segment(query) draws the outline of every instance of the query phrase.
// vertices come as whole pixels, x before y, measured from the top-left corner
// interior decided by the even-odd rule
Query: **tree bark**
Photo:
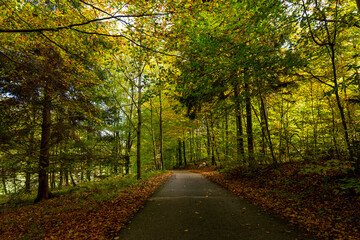
[[[335,48],[334,44],[330,44],[331,56],[331,60],[333,71],[333,76],[334,90],[336,98],[336,100],[340,114],[343,127],[344,131],[344,135],[347,146],[349,153],[349,160],[353,165],[355,169],[355,174],[358,175],[360,174],[360,166],[359,159],[354,160],[354,156],[353,149],[350,142],[346,120],[344,110],[340,99],[339,92],[338,87],[339,89],[337,78],[337,72],[335,60]]]
[[[30,180],[31,182],[31,165],[30,167],[31,163],[30,162],[35,149],[34,148],[34,132],[33,130],[30,134],[29,145],[29,150],[27,154],[28,155],[28,159],[26,163],[27,167],[26,165],[25,180],[25,191],[26,193],[30,193],[31,191],[31,185]]]
[[[204,120],[206,121],[207,139],[207,155],[208,161],[211,157],[211,138],[209,126],[208,121],[208,119]]]
[[[60,163],[59,176],[59,183],[58,188],[60,189],[62,187],[63,183],[63,165],[64,164]]]
[[[253,137],[252,120],[251,105],[251,101],[249,85],[248,83],[245,83],[245,97],[246,109],[247,129],[247,133],[248,151],[248,159],[249,165],[253,165],[254,163],[254,144]]]
[[[36,197],[35,202],[38,202],[47,199],[51,197],[49,186],[49,178],[48,174],[49,164],[49,153],[50,145],[51,123],[51,102],[50,87],[47,79],[45,82],[43,103],[42,120],[41,142],[40,149],[39,165],[38,176],[38,192]]]
[[[183,152],[184,164],[186,168],[187,166],[186,151],[185,143],[185,139],[183,142],[182,140],[183,146]]]
[[[124,159],[125,163],[125,175],[129,174],[130,170],[130,158],[133,141],[131,138],[131,134],[130,127],[128,127],[127,138],[126,140],[125,153]],[[129,111],[130,111],[128,120],[130,122],[133,116],[134,110],[134,101],[130,100],[130,107]],[[131,99],[133,99],[135,95],[135,90],[133,84],[131,86]]]
[[[245,162],[245,156],[244,145],[243,134],[242,115],[241,100],[240,102],[239,95],[239,89],[238,84],[235,84],[234,88],[235,106],[236,127],[237,143],[237,156],[239,161]]]
[[[212,130],[210,137],[211,135],[211,161],[212,159],[211,163],[213,167],[214,166],[216,165],[215,154],[215,141],[214,126],[214,121],[211,121],[211,132]]]
[[[181,152],[182,146],[180,138],[178,141],[178,157],[179,167],[182,166],[182,153]]]
[[[2,178],[3,190],[6,196],[8,193],[6,183],[5,171],[3,167],[2,170]]]
[[[266,109],[266,105],[260,91],[260,93],[261,109],[263,117],[265,123],[265,127],[269,144],[269,146],[273,161],[273,166],[276,168],[278,164],[277,162],[276,155],[275,157],[273,146],[270,132],[269,128],[268,119],[268,115]]]
[[[160,158],[161,170],[164,170],[163,150],[163,131],[162,114],[162,91],[160,88],[159,99],[160,103],[159,116],[159,122],[160,144]]]
[[[153,106],[151,98],[150,100],[150,119],[151,131],[152,137],[153,153],[153,157],[155,168],[155,169],[159,170],[160,168],[160,167],[157,160],[156,153],[156,143],[154,130],[153,117]]]
[[[76,183],[73,177],[71,169],[69,173],[71,181],[74,187],[76,186]]]
[[[142,120],[141,105],[142,93],[142,89],[141,74],[139,74],[138,83],[138,93],[137,112],[138,116],[137,133],[137,161],[136,159],[137,167],[137,178],[140,179],[141,179],[141,132]]]
[[[225,159],[223,160],[227,161],[228,160],[229,148],[229,118],[228,113],[226,110],[225,117]]]

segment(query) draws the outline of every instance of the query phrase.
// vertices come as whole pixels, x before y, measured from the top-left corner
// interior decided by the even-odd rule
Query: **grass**
[[[70,196],[75,199],[83,198],[86,200],[90,199],[99,202],[107,200],[113,198],[126,188],[139,182],[135,174],[130,174],[125,176],[117,175],[111,176],[104,179],[100,181],[96,181],[86,182],[80,183],[75,186],[64,186],[60,189],[56,189],[52,191],[54,198],[57,198],[65,195]],[[0,213],[3,212],[21,207],[25,205],[32,205],[34,200],[36,197],[36,191],[32,191],[31,193],[17,193],[6,195],[0,195]],[[152,171],[143,173],[142,180],[145,180],[150,178],[162,171]]]
[[[172,174],[164,172],[149,172],[144,174],[141,180],[137,180],[135,175],[123,177],[119,176],[110,177],[98,182],[82,183],[75,187],[69,187],[53,192],[54,198],[39,203],[20,206],[20,205],[15,208],[9,208],[0,215],[0,239],[106,239],[110,238],[120,230],[143,205],[147,198]],[[31,195],[31,201],[36,195]]]

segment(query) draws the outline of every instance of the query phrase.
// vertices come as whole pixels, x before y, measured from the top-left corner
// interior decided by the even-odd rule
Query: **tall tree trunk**
[[[245,156],[244,145],[243,134],[242,115],[242,109],[241,102],[239,98],[239,87],[237,82],[234,86],[235,107],[236,126],[237,152],[237,157],[239,161],[245,162]]]
[[[341,102],[339,94],[339,89],[337,77],[337,72],[335,60],[335,44],[330,44],[331,55],[331,59],[333,72],[333,76],[334,90],[336,98],[336,100],[340,114],[343,127],[344,131],[344,135],[346,143],[349,153],[349,160],[353,165],[355,169],[355,172],[358,176],[360,173],[360,159],[354,159],[353,149],[350,142],[347,124],[346,121],[344,110],[342,105]]]
[[[76,183],[73,177],[71,169],[69,173],[71,180],[71,181],[74,187],[76,186]],[[100,175],[101,175],[101,174],[100,173]]]
[[[63,183],[63,165],[64,164],[60,163],[59,176],[59,183],[58,188],[60,189],[62,187]]]
[[[316,116],[315,118],[315,113],[314,109],[315,109],[314,105],[313,90],[313,86],[312,82],[310,82],[310,86],[311,90],[310,93],[311,99],[310,97],[311,105],[311,110],[313,129],[313,135],[314,147],[313,151],[315,155],[317,154],[318,150],[318,145],[317,122],[318,122]]]
[[[49,151],[50,145],[51,123],[51,98],[50,91],[49,80],[45,80],[44,95],[43,103],[42,122],[41,140],[40,151],[39,163],[38,178],[38,192],[36,197],[35,202],[38,202],[47,199],[51,197],[49,186],[49,178],[48,174],[49,164]]]
[[[194,164],[195,165],[194,149],[194,136],[192,128],[189,132],[190,138],[189,147],[190,151],[189,149],[190,157],[190,162]]]
[[[262,107],[262,101],[261,96],[259,97],[260,101],[260,105],[259,110],[260,108],[260,119],[261,133],[262,131],[261,138],[261,152],[263,156],[261,157],[267,160],[267,148],[266,150],[267,144],[266,130],[265,123],[265,115],[263,114]],[[281,146],[281,129],[280,132],[280,141],[279,145]],[[259,93],[260,95],[260,90]],[[255,110],[254,111],[255,113]]]
[[[55,176],[56,178],[55,174],[55,170],[52,170],[50,176],[50,184],[51,190],[54,190],[56,186]]]
[[[131,134],[130,127],[128,127],[127,138],[126,140],[125,153],[124,159],[125,163],[125,175],[128,175],[130,171],[130,158],[133,141],[131,138]],[[134,101],[130,100],[129,119],[128,117],[129,123],[133,117],[134,111]],[[135,89],[132,83],[131,88],[131,99],[135,98]]]
[[[31,164],[30,162],[34,153],[35,153],[34,144],[34,136],[35,132],[31,130],[29,142],[29,147],[27,155],[28,155],[28,159],[26,163],[25,181],[25,191],[26,193],[30,193],[31,189],[31,168]],[[35,118],[34,116],[34,120],[35,122]]]
[[[4,168],[2,168],[2,174],[1,172],[2,178],[3,190],[6,196],[8,193],[6,183],[6,175],[5,177],[6,173],[4,169]]]
[[[153,117],[153,106],[151,98],[150,100],[150,119],[151,131],[152,137],[153,153],[153,157],[155,168],[155,169],[159,170],[160,168],[160,167],[157,160],[156,153],[156,143],[154,130]]]
[[[195,136],[196,152],[196,159],[199,163],[200,162],[202,157],[201,147],[202,143],[201,145],[202,142],[200,137],[199,136],[198,132],[195,132]]]
[[[207,155],[208,161],[211,157],[211,139],[210,130],[208,122],[208,119],[204,120],[206,121],[206,125],[207,137]]]
[[[64,169],[65,186],[69,186],[69,175],[68,166],[69,165],[65,164]],[[94,169],[94,182],[95,180],[95,175],[96,177],[95,171]]]
[[[185,140],[182,141],[183,147],[183,152],[184,164],[186,168],[187,166],[186,151],[185,144]]]
[[[132,145],[131,134],[130,129],[127,134],[127,137],[125,149],[125,154],[124,158],[125,162],[125,175],[127,175],[129,174],[130,166],[130,154]]]
[[[251,101],[249,85],[248,83],[245,83],[245,97],[246,109],[247,129],[247,133],[248,153],[248,159],[249,165],[253,165],[255,163],[254,160],[254,144],[253,137],[252,120],[251,105]]]
[[[163,131],[162,114],[162,91],[160,88],[159,99],[160,104],[159,115],[159,127],[160,149],[160,158],[161,170],[164,170],[164,166],[163,151]]]
[[[274,152],[271,136],[269,128],[268,120],[268,116],[266,108],[266,104],[260,92],[261,110],[263,117],[263,118],[265,122],[265,126],[267,135],[269,146],[273,161],[273,166],[276,167],[277,167],[277,160],[275,155]]]
[[[211,165],[214,166],[216,165],[215,154],[215,141],[214,126],[214,121],[211,121],[211,136],[210,134],[211,138]]]
[[[181,154],[182,150],[181,152],[182,146],[180,138],[178,141],[178,157],[179,167],[182,166],[182,152]]]
[[[141,136],[142,118],[141,108],[142,92],[142,75],[140,72],[138,79],[138,92],[137,111],[138,116],[137,133],[137,158],[136,162],[137,166],[137,178],[140,179],[141,179]]]
[[[27,169],[25,175],[25,191],[26,193],[30,193],[31,191],[31,173],[29,171],[29,166],[27,166]]]
[[[118,172],[118,167],[119,159],[120,153],[119,155],[120,149],[120,144],[119,137],[120,139],[120,134],[118,130],[115,130],[115,135],[114,133],[115,140],[114,157],[114,161],[113,170],[116,175]]]
[[[225,117],[225,161],[229,160],[228,159],[229,149],[229,118],[228,113],[226,110]]]

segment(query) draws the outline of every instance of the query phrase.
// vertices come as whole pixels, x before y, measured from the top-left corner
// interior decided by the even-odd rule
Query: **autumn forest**
[[[180,169],[212,170],[203,174],[226,188],[234,188],[231,181],[235,179],[250,188],[267,189],[265,185],[275,189],[286,187],[291,192],[291,198],[304,208],[311,208],[292,196],[301,192],[303,199],[319,191],[327,198],[313,197],[323,203],[339,204],[347,221],[337,229],[327,212],[320,214],[329,224],[319,224],[319,228],[309,227],[314,222],[299,224],[310,232],[328,231],[323,237],[327,239],[360,239],[359,232],[355,229],[350,238],[340,234],[359,220],[360,172],[360,0],[175,0],[171,1],[155,0],[0,0],[0,209],[26,202],[40,202],[86,188],[93,190],[90,184],[105,182],[109,185],[126,181],[136,185],[143,180],[152,182],[144,188],[152,189],[168,176],[167,170]],[[259,198],[258,191],[241,190],[241,194],[250,194],[249,198]],[[276,193],[260,190],[261,194],[269,196]],[[287,186],[279,186],[280,182],[288,182]],[[353,210],[352,219],[346,218]],[[331,212],[334,220],[338,213]],[[260,206],[271,200],[266,198]]]

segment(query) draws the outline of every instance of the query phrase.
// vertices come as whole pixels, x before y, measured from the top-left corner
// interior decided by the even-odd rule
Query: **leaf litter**
[[[127,223],[144,204],[147,199],[154,193],[157,188],[171,176],[171,173],[160,173],[146,180],[137,182],[124,188],[120,193],[110,199],[100,200],[93,199],[86,193],[76,196],[72,194],[65,195],[32,205],[22,207],[18,209],[6,212],[0,215],[0,239],[4,240],[11,239],[109,239],[115,237],[116,233],[126,226]]]

